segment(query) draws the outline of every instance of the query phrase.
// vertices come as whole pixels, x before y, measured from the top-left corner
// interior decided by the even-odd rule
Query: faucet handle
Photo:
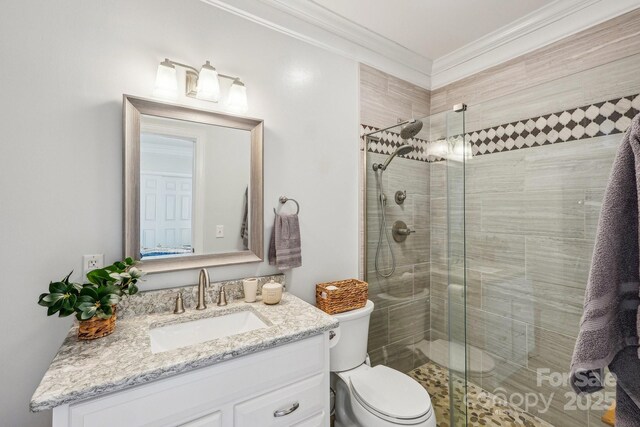
[[[227,300],[225,286],[223,285],[221,285],[220,290],[218,295],[217,304],[219,306],[226,306],[227,304]]]
[[[175,302],[174,314],[181,314],[185,312],[183,300],[182,296],[182,292],[178,292]]]

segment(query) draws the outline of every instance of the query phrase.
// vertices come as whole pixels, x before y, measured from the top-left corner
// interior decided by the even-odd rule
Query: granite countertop
[[[278,305],[265,305],[259,300],[254,303],[246,303],[241,300],[231,301],[225,308],[209,303],[207,310],[199,311],[188,308],[184,314],[176,315],[170,311],[131,315],[118,319],[114,333],[106,337],[91,341],[79,341],[76,336],[78,326],[73,326],[34,394],[30,403],[31,410],[36,412],[79,401],[164,378],[303,339],[338,327],[337,320],[302,300],[286,292]],[[269,325],[268,327],[160,353],[152,353],[148,331],[153,327],[165,324],[178,323],[235,312],[249,309]],[[175,296],[175,290],[170,295]]]

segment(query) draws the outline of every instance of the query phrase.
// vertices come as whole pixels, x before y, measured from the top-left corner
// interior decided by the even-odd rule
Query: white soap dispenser
[[[283,290],[282,284],[278,283],[273,280],[262,286],[262,298],[264,303],[270,305],[277,304],[281,301]]]

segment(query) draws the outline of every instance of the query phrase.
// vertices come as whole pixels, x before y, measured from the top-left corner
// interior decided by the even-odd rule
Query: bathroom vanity
[[[88,342],[77,341],[73,327],[32,398],[31,407],[33,411],[53,409],[53,427],[174,426],[204,427],[225,426],[247,427],[278,426],[320,427],[329,425],[329,330],[338,327],[337,320],[286,292],[281,303],[273,306],[257,303],[249,304],[237,299],[224,308],[211,305],[204,311],[189,310],[179,316],[170,312],[128,313],[126,307],[113,335]],[[197,329],[174,349],[162,345],[162,333],[187,333],[190,325]],[[188,341],[207,333],[208,324],[222,336],[228,328],[231,334],[198,343]],[[154,291],[162,297],[165,305],[169,291]],[[149,308],[152,304],[137,304]]]
[[[337,320],[286,292],[278,305],[243,302],[240,280],[209,285],[207,277],[198,294],[198,305],[207,300],[208,309],[195,310],[195,287],[145,292],[122,299],[117,308],[118,320],[114,334],[92,341],[78,341],[73,327],[34,394],[30,406],[32,411],[53,410],[53,427],[132,427],[136,426],[245,427],[287,426],[312,427],[329,426],[329,331],[339,326]],[[263,261],[264,246],[263,159],[263,121],[134,97],[124,95],[125,192],[124,253],[139,261],[142,270],[151,273]],[[232,302],[223,307],[216,306],[212,297],[224,284]],[[177,293],[182,295],[187,310],[173,310]],[[284,281],[283,275],[258,278],[260,288],[268,280]],[[225,226],[234,233],[223,234]]]

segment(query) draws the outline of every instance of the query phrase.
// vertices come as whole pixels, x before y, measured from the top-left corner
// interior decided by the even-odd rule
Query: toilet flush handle
[[[340,329],[339,327],[337,328],[329,331],[329,334],[330,348],[333,348],[338,342],[340,338]]]

